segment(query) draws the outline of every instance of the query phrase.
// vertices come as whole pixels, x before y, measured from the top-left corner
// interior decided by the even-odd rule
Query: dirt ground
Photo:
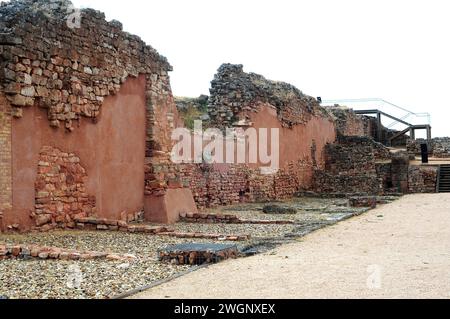
[[[233,260],[205,268],[139,294],[135,298],[273,298],[450,298],[450,194],[426,194],[422,195],[409,195],[393,203],[379,207],[365,214],[318,231],[301,239],[296,243],[281,246],[272,252],[243,259]]]

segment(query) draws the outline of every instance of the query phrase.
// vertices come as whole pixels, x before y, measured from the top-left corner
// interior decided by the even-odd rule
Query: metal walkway
[[[383,103],[391,109],[404,114],[401,116],[395,116],[388,113],[377,108],[375,109],[364,109],[354,110],[355,113],[361,115],[376,115],[378,123],[377,141],[382,143],[382,132],[383,128],[382,121],[382,116],[394,121],[388,125],[384,126],[389,129],[398,124],[406,125],[406,128],[398,132],[385,141],[390,146],[393,141],[409,133],[411,139],[416,139],[416,130],[426,130],[427,141],[431,141],[431,117],[429,113],[416,113],[380,98],[363,98],[361,99],[352,99],[330,100],[324,100],[321,104],[332,105],[345,105],[348,103],[357,103],[360,107],[362,103],[375,103],[381,107]],[[422,118],[426,118],[426,124],[413,124],[406,120],[411,117]]]
[[[416,130],[426,130],[427,140],[431,142],[431,126],[428,124],[414,125],[396,117],[376,109],[373,110],[359,110],[353,111],[357,114],[362,115],[376,115],[378,123],[378,129],[377,138],[379,142],[381,142],[382,130],[383,128],[381,120],[382,116],[388,117],[396,122],[400,123],[408,127],[404,130],[400,131],[388,139],[388,144],[391,145],[393,141],[409,132],[411,139],[415,139],[415,135]]]

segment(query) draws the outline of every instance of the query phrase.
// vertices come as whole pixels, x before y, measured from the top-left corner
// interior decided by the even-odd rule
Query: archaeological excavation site
[[[210,94],[198,97],[176,97],[172,91],[169,75],[173,68],[167,59],[138,36],[126,33],[118,20],[107,21],[104,14],[92,9],[81,9],[80,25],[70,25],[67,15],[70,1],[17,0],[0,4],[0,295],[6,298],[120,298],[173,276],[209,265],[264,253],[280,245],[295,241],[315,231],[364,214],[374,208],[396,201],[406,194],[450,192],[450,138],[433,138],[431,122],[417,125],[378,109],[358,109],[339,104],[325,105],[319,98],[308,96],[291,84],[269,80],[259,74],[247,72],[242,64],[220,64],[210,86]],[[210,161],[206,153],[200,154],[200,161],[174,161],[175,133],[181,129],[194,141],[198,124],[217,133],[233,129],[256,133],[255,141],[250,141],[251,134],[244,134],[243,149],[250,153],[255,142],[270,141],[273,160],[274,131],[278,148],[277,168],[268,173],[264,169],[268,162],[246,156],[241,160]],[[395,130],[384,124],[395,120],[405,129]],[[421,131],[426,137],[416,138]]]

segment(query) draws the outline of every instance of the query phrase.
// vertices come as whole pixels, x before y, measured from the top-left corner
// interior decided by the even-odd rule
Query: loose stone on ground
[[[179,223],[173,225],[174,231],[180,233],[190,233],[231,235],[242,234],[251,235],[248,239],[241,241],[228,241],[221,239],[181,238],[149,233],[135,233],[116,231],[55,231],[43,233],[19,234],[0,234],[0,242],[9,245],[31,245],[55,247],[65,250],[109,252],[112,256],[133,255],[135,259],[125,261],[121,259],[89,260],[54,260],[32,259],[28,260],[12,259],[0,261],[0,295],[12,298],[110,298],[126,292],[170,277],[191,268],[189,265],[178,265],[158,261],[158,251],[171,245],[192,243],[201,244],[223,244],[236,245],[240,256],[251,255],[266,251],[284,243],[292,242],[295,238],[363,212],[370,208],[349,207],[348,199],[297,198],[280,204],[296,210],[297,214],[281,215],[269,215],[263,213],[264,204],[245,204],[208,211],[208,214],[230,214],[244,220],[290,220],[292,224],[271,224]],[[377,200],[388,202],[397,198],[380,198]],[[137,223],[132,227],[149,227],[144,223]],[[160,225],[150,225],[155,228]]]

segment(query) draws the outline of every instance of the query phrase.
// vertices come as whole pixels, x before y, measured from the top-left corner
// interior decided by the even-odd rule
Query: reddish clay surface
[[[313,117],[309,122],[304,125],[296,125],[291,128],[283,127],[277,116],[276,109],[269,104],[264,104],[257,113],[250,113],[250,121],[252,124],[251,128],[256,129],[259,140],[259,129],[267,129],[268,133],[268,143],[267,150],[270,156],[271,146],[271,129],[279,129],[279,154],[280,158],[279,167],[281,169],[285,167],[291,162],[295,162],[302,160],[312,163],[314,160],[322,169],[324,166],[324,157],[323,150],[326,144],[335,142],[336,138],[336,133],[335,124],[330,120],[323,117]],[[269,165],[265,163],[261,163],[258,155],[258,164],[249,163],[249,152],[252,147],[247,140],[246,145],[246,163],[251,167],[264,167]],[[219,171],[224,172],[231,167],[227,164],[214,164],[214,168]],[[195,135],[191,133],[191,156],[194,156],[194,143]],[[314,142],[316,146],[315,159],[312,158],[312,148]],[[224,159],[225,161],[227,151],[225,142],[223,148]],[[203,147],[208,145],[211,141],[203,141]],[[237,152],[236,145],[233,151]],[[238,159],[235,154],[235,161]],[[248,128],[244,126],[244,131]]]
[[[316,160],[318,164],[323,164],[324,160],[322,152],[326,144],[334,142],[336,138],[335,126],[333,122],[325,118],[313,117],[309,122],[304,125],[296,125],[291,128],[283,127],[277,116],[276,109],[268,105],[264,105],[258,113],[252,113],[251,120],[255,129],[264,128],[278,128],[280,136],[280,168],[285,167],[289,162],[296,161],[303,159],[311,161],[312,157],[311,151],[313,140],[316,144]]]
[[[171,224],[177,222],[180,218],[181,213],[197,213],[197,208],[193,198],[192,191],[186,188],[180,188],[178,189],[167,189],[166,194],[163,196],[150,195],[145,197],[145,220],[158,223]]]
[[[32,226],[32,221],[29,216],[35,205],[35,183],[37,172],[38,154],[42,146],[50,146],[58,148],[63,151],[76,153],[80,157],[82,166],[86,168],[88,177],[86,185],[88,194],[96,197],[97,203],[97,215],[104,218],[119,219],[122,211],[135,212],[143,209],[144,194],[145,122],[145,77],[134,79],[130,78],[125,82],[117,95],[106,98],[102,107],[99,121],[95,124],[85,119],[81,120],[76,129],[71,133],[66,132],[64,128],[54,129],[50,127],[45,110],[33,107],[24,110],[23,118],[14,120],[12,125],[13,181],[13,210],[5,212],[4,225],[16,223],[25,228]]]

